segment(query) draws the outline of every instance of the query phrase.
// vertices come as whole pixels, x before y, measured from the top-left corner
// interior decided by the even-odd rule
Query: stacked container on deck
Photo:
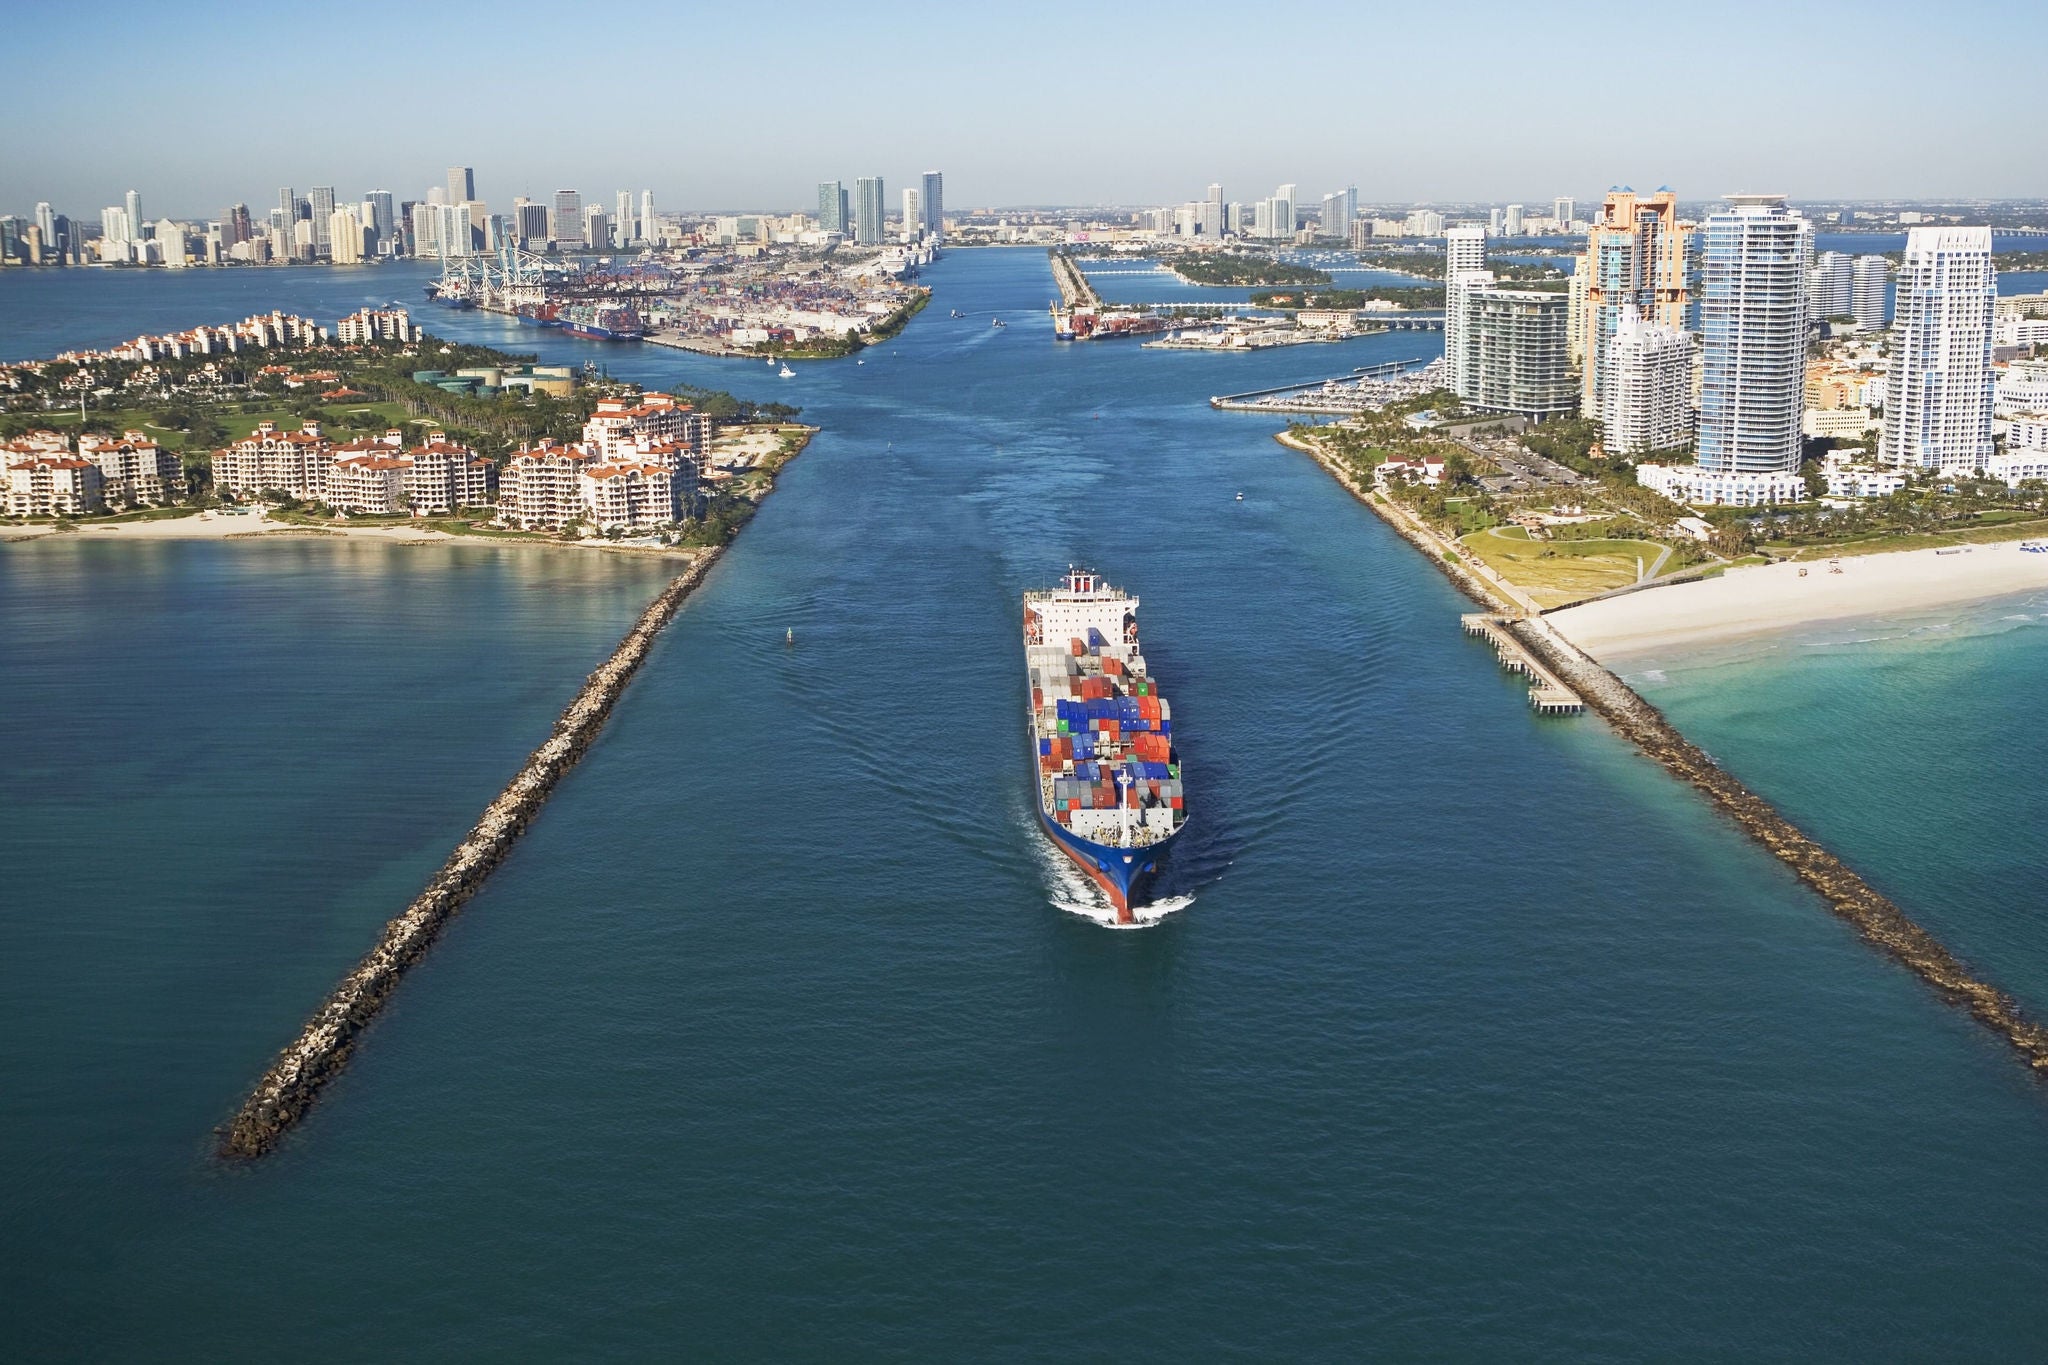
[[[1071,639],[1063,653],[1052,647],[1033,648],[1031,674],[1032,703],[1040,725],[1039,753],[1042,772],[1052,778],[1052,807],[1063,822],[1076,810],[1114,810],[1120,806],[1118,772],[1128,773],[1133,809],[1183,808],[1183,795],[1171,739],[1171,709],[1138,663],[1136,672],[1106,647],[1099,633],[1091,629],[1089,640]],[[1083,659],[1098,659],[1101,673],[1083,672]]]

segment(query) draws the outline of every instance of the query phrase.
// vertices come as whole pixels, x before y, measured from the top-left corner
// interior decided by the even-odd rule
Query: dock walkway
[[[1529,701],[1533,708],[1545,715],[1578,714],[1586,708],[1583,699],[1537,659],[1508,628],[1509,617],[1481,613],[1463,614],[1461,621],[1466,635],[1483,637],[1493,645],[1503,667],[1530,679]]]

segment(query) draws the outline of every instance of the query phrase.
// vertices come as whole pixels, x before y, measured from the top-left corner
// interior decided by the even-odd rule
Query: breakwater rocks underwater
[[[2028,1019],[2013,998],[1978,977],[1905,912],[1688,740],[1647,700],[1537,617],[1526,616],[1497,589],[1448,554],[1407,512],[1375,496],[1313,442],[1280,435],[1281,443],[1310,455],[1442,571],[1459,590],[1489,611],[1519,616],[1504,627],[1614,729],[1646,755],[1697,790],[1822,897],[1833,913],[1853,926],[1866,939],[2017,1050],[2037,1076],[2048,1077],[2048,1029]]]
[[[607,660],[595,670],[558,719],[548,739],[538,747],[408,908],[389,923],[377,944],[335,988],[290,1045],[281,1052],[219,1135],[218,1154],[227,1159],[254,1159],[272,1150],[315,1101],[322,1086],[344,1067],[357,1037],[369,1025],[410,967],[425,955],[449,919],[480,887],[502,861],[564,775],[586,752],[657,638],[718,557],[718,549],[705,550],[650,603]]]

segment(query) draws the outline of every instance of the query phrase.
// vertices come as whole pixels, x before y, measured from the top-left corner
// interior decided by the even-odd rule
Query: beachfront
[[[313,525],[270,518],[262,507],[243,512],[205,510],[190,515],[127,521],[90,521],[68,524],[42,523],[0,526],[0,544],[64,537],[131,540],[201,540],[342,537],[414,545],[440,542],[598,549],[642,554],[655,553],[690,556],[701,552],[701,548],[662,546],[650,538],[615,541],[596,536],[575,540],[525,533],[452,534],[423,525],[399,523]]]
[[[1658,649],[1738,638],[1822,621],[1931,609],[2048,587],[2048,553],[2024,550],[2017,542],[1972,545],[1959,552],[1927,549],[1845,557],[1834,565],[1820,561],[1737,568],[1715,578],[1650,589],[1562,610],[1543,618],[1559,633],[1601,661]]]

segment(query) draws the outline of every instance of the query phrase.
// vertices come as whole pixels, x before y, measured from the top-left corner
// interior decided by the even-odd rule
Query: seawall
[[[1901,909],[1678,732],[1657,709],[1606,668],[1566,640],[1532,609],[1526,617],[1505,623],[1505,628],[1620,734],[1678,778],[1692,786],[1818,894],[1834,914],[1855,927],[1863,937],[2014,1048],[2038,1075],[2048,1075],[2048,1029],[2028,1019],[2013,998],[1978,977]],[[1310,444],[1282,432],[1281,443],[1311,455],[1357,497],[1432,561],[1465,595],[1490,610],[1508,609],[1507,589],[1480,579],[1461,562],[1448,559],[1444,547],[1402,509],[1377,501],[1343,467]]]
[[[721,553],[712,548],[663,589],[563,711],[547,740],[537,748],[407,909],[388,923],[376,946],[347,974],[263,1075],[219,1137],[218,1153],[225,1158],[250,1159],[269,1153],[314,1103],[323,1085],[344,1067],[359,1034],[370,1024],[410,967],[422,959],[452,915],[478,890],[511,849],[561,779],[589,747],[657,638]]]

